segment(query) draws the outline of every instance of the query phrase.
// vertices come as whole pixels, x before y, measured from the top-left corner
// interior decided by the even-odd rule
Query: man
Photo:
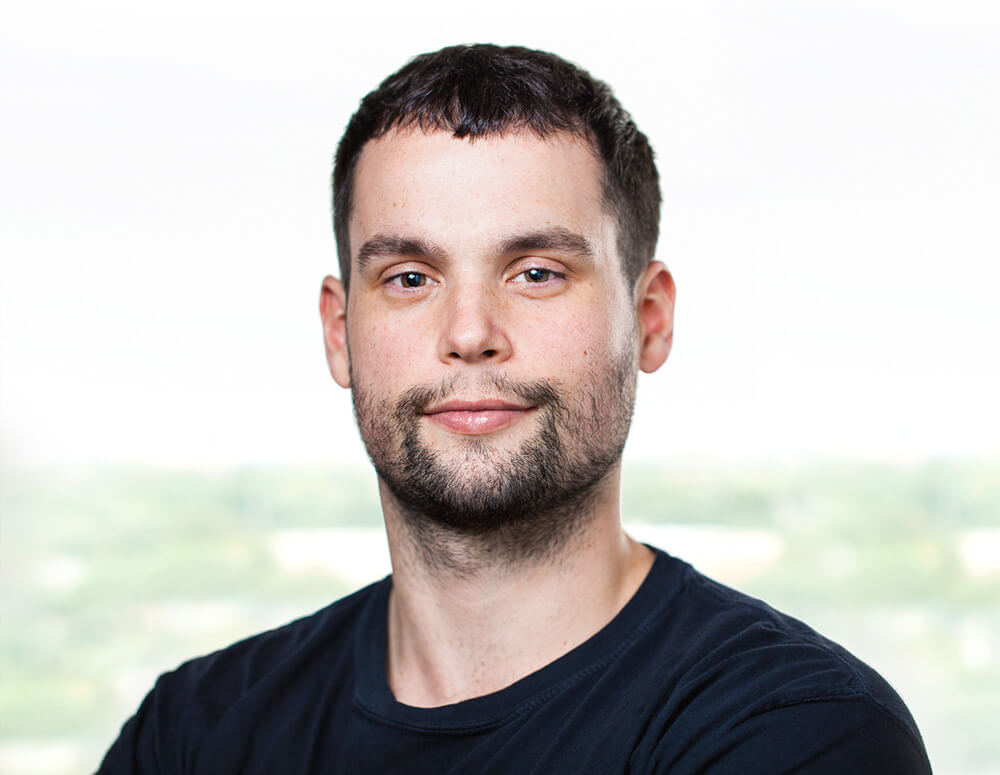
[[[549,53],[484,45],[454,47],[416,58],[365,98],[339,144],[334,173],[334,215],[342,278],[322,282],[321,310],[329,368],[338,385],[351,388],[358,425],[376,470],[394,574],[304,619],[192,661],[161,677],[107,756],[101,772],[205,773],[922,773],[930,770],[917,727],[897,695],[875,672],[801,623],[706,578],[683,563],[624,534],[619,515],[620,459],[632,415],[637,372],[659,369],[670,352],[675,289],[669,271],[653,258],[661,199],[650,146],[606,86]]]

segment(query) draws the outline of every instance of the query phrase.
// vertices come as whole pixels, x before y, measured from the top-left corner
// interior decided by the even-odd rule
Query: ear
[[[349,356],[346,337],[346,295],[341,281],[333,276],[326,276],[322,284],[320,300],[320,313],[322,321],[326,355],[331,374],[339,386],[346,388],[350,387],[350,379]]]
[[[675,291],[674,281],[666,266],[662,262],[652,261],[646,269],[637,286],[636,305],[639,328],[640,355],[639,364],[643,371],[649,373],[656,371],[666,360],[670,352],[672,344]]]

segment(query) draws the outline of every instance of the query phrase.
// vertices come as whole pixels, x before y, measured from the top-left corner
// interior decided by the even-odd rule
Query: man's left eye
[[[527,282],[531,284],[541,284],[554,277],[564,277],[553,270],[539,267],[533,267],[521,272]]]

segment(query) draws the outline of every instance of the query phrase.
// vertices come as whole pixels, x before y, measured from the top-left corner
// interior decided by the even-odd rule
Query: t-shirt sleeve
[[[707,735],[690,749],[684,767],[671,766],[655,772],[695,772],[707,775],[774,775],[781,773],[805,773],[809,775],[930,775],[931,769],[922,741],[910,728],[869,696],[801,702],[758,713],[729,728]]]
[[[176,745],[171,740],[175,731],[171,722],[170,693],[164,689],[165,675],[147,695],[137,711],[123,726],[118,737],[106,753],[95,775],[173,775],[183,772]]]

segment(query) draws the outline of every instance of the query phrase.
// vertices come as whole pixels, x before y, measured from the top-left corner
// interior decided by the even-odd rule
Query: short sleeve
[[[917,733],[871,697],[856,697],[801,702],[758,713],[727,729],[705,736],[689,748],[682,760],[656,772],[704,773],[708,775],[777,775],[781,773],[803,773],[807,775],[930,775],[931,769],[923,744]]]
[[[170,681],[174,676],[168,673],[160,677],[153,689],[148,693],[135,714],[124,725],[118,737],[106,753],[96,775],[179,775],[183,772],[181,751],[176,741],[178,734],[174,720],[180,715],[171,709],[176,701],[175,693],[169,690]]]

